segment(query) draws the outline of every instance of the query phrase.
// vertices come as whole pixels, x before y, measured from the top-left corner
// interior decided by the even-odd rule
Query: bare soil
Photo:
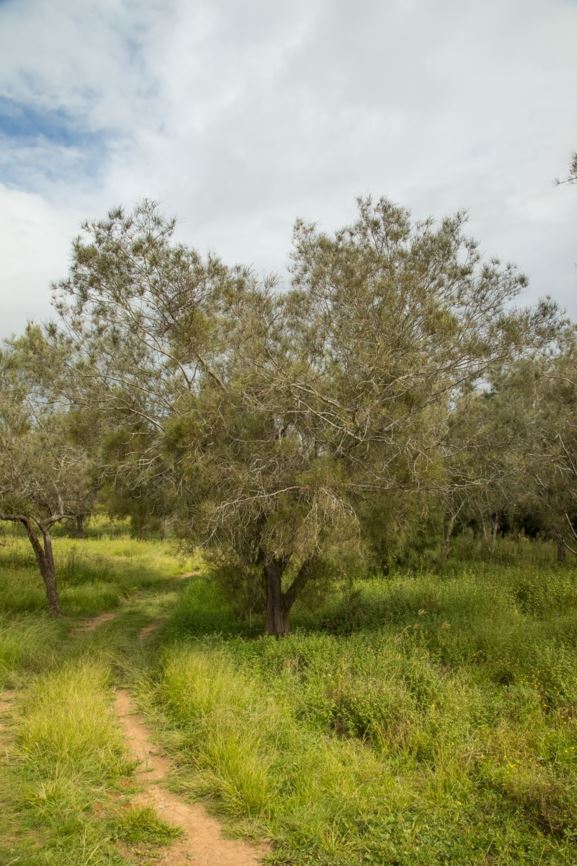
[[[209,815],[202,805],[188,803],[162,786],[171,769],[169,760],[157,752],[151,741],[149,733],[141,716],[137,714],[130,694],[125,689],[116,692],[116,710],[132,757],[140,763],[135,778],[143,790],[134,799],[134,805],[152,807],[164,821],[181,829],[184,834],[165,850],[158,861],[163,866],[247,866],[257,866],[270,849],[264,845],[256,846],[243,841],[227,839],[223,836],[219,822]]]
[[[7,753],[7,731],[6,718],[11,712],[13,700],[16,693],[14,690],[5,690],[0,693],[0,760],[3,761]]]
[[[142,640],[146,639],[156,631],[157,631],[163,621],[159,620],[158,621],[154,621],[140,629],[139,634],[139,639]]]
[[[82,634],[91,633],[98,629],[99,627],[112,620],[117,616],[117,612],[105,612],[86,620],[74,629],[74,634]]]

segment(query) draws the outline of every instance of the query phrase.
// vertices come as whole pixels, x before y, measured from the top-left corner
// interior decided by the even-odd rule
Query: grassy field
[[[135,790],[131,766],[112,707],[113,685],[146,669],[145,656],[137,642],[137,630],[174,601],[175,576],[192,567],[190,559],[180,554],[175,544],[139,541],[115,535],[79,540],[58,538],[55,545],[59,563],[64,617],[56,623],[47,616],[41,582],[26,542],[12,535],[5,536],[0,547],[0,687],[14,690],[9,713],[4,712],[0,734],[0,756],[7,756],[0,770],[0,864],[26,866],[123,866],[153,863],[155,851],[175,834],[151,811],[130,808],[131,797]],[[111,609],[117,611],[118,617],[90,635],[76,632],[83,619]]]
[[[122,536],[56,541],[62,576],[64,620],[56,624],[43,614],[42,593],[24,543],[8,537],[0,551],[0,682],[16,689],[8,762],[0,790],[0,862],[35,866],[149,863],[172,832],[152,814],[133,813],[128,806],[132,771],[110,706],[113,684],[129,684],[148,715],[151,727],[179,767],[173,783],[186,798],[205,798],[234,833],[273,840],[275,863],[303,866],[551,864],[577,864],[577,567],[553,565],[549,547],[502,545],[495,560],[453,560],[444,576],[423,571],[364,581],[340,589],[317,611],[295,610],[293,635],[281,642],[259,636],[259,623],[240,627],[214,584],[204,572],[182,585],[172,579],[191,566],[170,542],[138,541]],[[115,608],[119,616],[92,635],[74,634],[78,619]],[[137,640],[138,627],[160,616],[165,624],[143,647]]]

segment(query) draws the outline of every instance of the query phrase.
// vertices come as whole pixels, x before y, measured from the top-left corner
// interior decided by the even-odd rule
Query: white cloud
[[[1,272],[0,295],[0,335],[7,336],[18,331],[30,320],[46,319],[49,314],[49,284],[52,278],[62,275],[67,263],[71,239],[77,232],[80,215],[76,212],[53,206],[37,194],[10,189],[0,184],[0,250]]]
[[[129,205],[146,195],[158,199],[166,211],[178,215],[180,235],[201,249],[214,248],[226,258],[248,262],[263,270],[282,270],[287,260],[292,222],[297,215],[320,221],[330,229],[353,217],[356,194],[386,194],[423,216],[468,208],[473,231],[486,251],[516,261],[532,280],[527,298],[548,292],[577,312],[576,188],[553,188],[552,177],[563,172],[577,141],[577,122],[572,108],[577,80],[574,40],[577,24],[577,4],[565,0],[489,0],[482,4],[459,0],[402,0],[356,4],[343,0],[302,0],[282,5],[263,0],[160,0],[91,2],[11,0],[0,8],[0,85],[7,96],[42,109],[67,111],[79,128],[105,137],[97,168],[88,173],[82,154],[57,142],[11,149],[12,183],[2,194],[5,210],[0,240],[3,269],[0,279],[1,331],[20,326],[22,310],[13,306],[7,275],[18,283],[22,306],[47,311],[47,282],[65,272],[68,247],[81,216],[99,216],[118,201]],[[18,229],[26,213],[30,217],[27,232]],[[38,262],[33,274],[27,272],[29,260]]]

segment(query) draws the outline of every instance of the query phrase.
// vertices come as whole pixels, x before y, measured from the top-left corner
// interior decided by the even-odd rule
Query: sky
[[[118,203],[130,208],[145,197],[157,200],[164,214],[178,218],[178,237],[204,253],[212,249],[229,263],[251,264],[258,273],[278,272],[286,282],[292,226],[297,216],[331,231],[353,221],[357,195],[387,196],[419,217],[439,217],[464,209],[469,213],[469,228],[485,255],[515,262],[530,280],[523,301],[551,295],[577,319],[577,186],[553,184],[567,172],[572,151],[577,150],[577,0],[257,0],[0,0],[0,338],[22,330],[27,321],[50,318],[50,283],[67,275],[72,240],[84,219],[101,218]]]

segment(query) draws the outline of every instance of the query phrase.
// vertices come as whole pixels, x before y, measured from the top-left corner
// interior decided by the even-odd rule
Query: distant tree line
[[[423,536],[436,537],[440,560],[448,558],[453,537],[467,526],[484,535],[490,546],[502,531],[539,533],[557,542],[559,558],[577,551],[577,348],[575,327],[549,298],[530,308],[514,305],[526,280],[513,266],[482,258],[476,243],[467,237],[462,213],[441,222],[413,221],[408,212],[386,200],[361,199],[356,222],[331,235],[301,221],[295,224],[288,289],[241,266],[229,267],[214,255],[204,257],[174,239],[174,224],[146,200],[130,214],[117,208],[104,220],[85,224],[74,244],[69,277],[53,286],[57,324],[29,325],[24,335],[6,342],[0,355],[0,519],[21,523],[31,542],[54,615],[60,612],[50,530],[57,521],[72,520],[79,528],[97,503],[141,522],[169,519],[175,533],[201,545],[238,608],[262,609],[267,633],[280,636],[288,632],[291,607],[302,593],[321,592],[329,580],[360,569],[385,569]]]

